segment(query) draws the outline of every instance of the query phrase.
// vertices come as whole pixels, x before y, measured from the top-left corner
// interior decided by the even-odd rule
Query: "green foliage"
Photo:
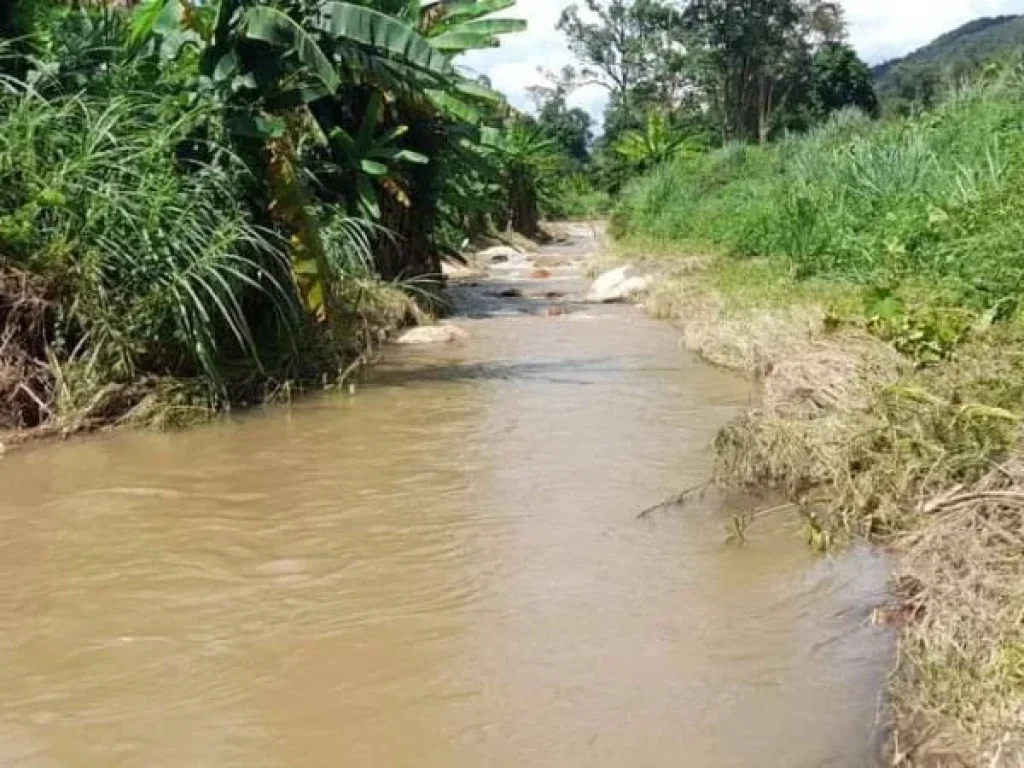
[[[573,165],[582,166],[590,160],[590,146],[593,138],[591,117],[586,111],[579,108],[570,108],[567,102],[574,85],[575,74],[571,68],[566,68],[559,74],[548,73],[552,82],[550,86],[531,87],[529,90],[537,106],[537,121],[547,134],[556,140],[562,152]]]
[[[610,211],[612,204],[611,196],[607,191],[596,188],[589,175],[585,173],[575,173],[560,176],[552,195],[545,208],[544,212],[553,219],[570,220],[589,220],[603,217]]]
[[[677,159],[687,153],[695,153],[704,147],[694,137],[674,128],[665,116],[655,112],[648,116],[646,125],[643,130],[628,131],[622,134],[613,146],[613,150],[627,165],[631,172],[640,172]]]
[[[30,0],[7,0],[0,7],[0,40],[16,40],[24,37],[31,33],[36,10],[35,3]]]
[[[4,79],[0,107],[0,293],[28,284],[46,310],[28,326],[0,312],[7,343],[0,352],[0,368],[27,371],[34,378],[13,383],[35,403],[33,415],[0,413],[0,422],[18,424],[57,418],[64,408],[82,408],[85,420],[117,418],[151,393],[189,399],[196,393],[206,408],[259,398],[277,382],[318,380],[339,369],[367,335],[368,313],[397,321],[409,307],[380,285],[378,275],[415,277],[440,271],[432,248],[445,185],[441,159],[465,142],[493,173],[482,200],[510,220],[548,194],[541,145],[515,131],[485,143],[478,124],[502,125],[506,110],[498,94],[456,72],[450,55],[496,44],[501,36],[522,29],[523,22],[489,17],[514,5],[513,0],[310,2],[306,0],[145,0],[134,8],[41,2],[29,18],[4,3],[4,33],[34,21],[33,37],[15,63],[24,80]]]
[[[559,154],[557,142],[546,134],[542,128],[522,120],[515,120],[503,130],[485,129],[482,136],[483,155],[494,165],[498,185],[502,192],[505,208],[501,215],[501,222],[514,231],[529,237],[537,235],[542,207],[548,204],[553,197],[557,175],[561,169],[563,160]]]
[[[245,172],[224,150],[209,145],[215,163],[190,161],[182,168],[176,153],[182,141],[203,115],[128,96],[97,102],[83,97],[46,101],[29,93],[8,95],[0,99],[0,235],[6,266],[41,276],[60,299],[59,321],[54,330],[54,344],[63,359],[101,370],[106,380],[128,381],[144,373],[184,377],[202,376],[221,394],[227,395],[225,361],[235,360],[254,370],[263,368],[251,310],[262,306],[286,334],[296,323],[298,305],[286,273],[284,244],[275,234],[255,224],[240,198]]]
[[[856,108],[873,117],[879,114],[879,100],[875,91],[872,72],[849,45],[838,43],[826,44],[814,54],[811,64],[811,95],[813,107],[819,118],[826,118],[836,112],[849,107]]]
[[[674,109],[693,98],[692,64],[686,52],[690,36],[679,8],[666,0],[612,0],[606,3],[595,0],[584,0],[584,11],[573,3],[562,12],[558,25],[581,64],[578,70],[571,70],[571,84],[598,82],[608,89],[611,97],[605,119],[605,134],[611,142],[624,130],[640,127],[647,111],[656,104],[660,110]]]
[[[624,232],[714,247],[739,257],[760,256],[782,260],[796,278],[822,277],[859,284],[893,286],[907,281],[930,280],[948,306],[966,306],[978,316],[1013,314],[1024,286],[1024,268],[1019,257],[1024,234],[1024,136],[1020,126],[1024,89],[1020,74],[1009,73],[998,82],[962,91],[932,113],[884,125],[874,124],[856,112],[838,112],[828,124],[803,137],[791,137],[765,149],[734,145],[705,156],[683,158],[653,171],[627,189],[615,218]],[[946,355],[962,330],[959,319],[923,317],[910,308],[878,323],[884,334],[938,356]]]
[[[870,70],[845,41],[847,27],[842,5],[830,0],[760,0],[738,3],[727,0],[690,0],[682,4],[661,0],[618,0],[608,3],[586,0],[584,10],[572,4],[562,14],[559,26],[582,65],[551,76],[555,83],[541,109],[542,118],[561,103],[573,88],[598,82],[610,90],[603,135],[593,148],[591,168],[602,187],[616,194],[631,177],[689,151],[741,141],[764,143],[806,129],[845,108],[855,107],[874,117],[879,113]]]
[[[955,351],[966,339],[977,320],[977,316],[969,310],[957,307],[935,306],[928,302],[917,306],[910,304],[896,292],[886,287],[875,287],[866,294],[864,312],[869,330],[912,360],[923,366],[933,365],[950,359]]]
[[[809,45],[800,31],[800,23],[804,18],[803,7],[795,0],[761,0],[751,3],[736,3],[729,0],[695,0],[686,11],[704,54],[702,79],[721,113],[724,140],[767,140],[779,121],[778,113],[792,108],[796,99],[801,96],[801,81],[806,74]]]
[[[371,220],[379,220],[381,211],[376,184],[386,183],[391,177],[394,164],[403,162],[423,165],[429,162],[426,156],[400,146],[397,141],[408,132],[408,125],[398,125],[381,135],[377,131],[383,104],[378,93],[370,97],[358,130],[352,135],[341,126],[333,126],[328,137],[335,149],[334,153],[344,164],[331,164],[321,169],[321,176],[335,172],[355,188],[354,207],[357,213]]]

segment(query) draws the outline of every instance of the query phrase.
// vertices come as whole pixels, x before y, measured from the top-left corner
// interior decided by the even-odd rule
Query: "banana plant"
[[[673,129],[664,115],[656,112],[649,115],[644,130],[626,131],[613,147],[616,154],[628,164],[637,168],[648,168],[668,162],[684,154],[699,152],[702,146],[691,136]]]
[[[298,108],[314,118],[327,111],[309,109],[314,103],[334,99],[344,85],[380,80],[390,87],[397,81],[413,82],[413,88],[429,84],[442,88],[455,74],[449,59],[412,27],[395,18],[363,6],[333,0],[312,5],[301,0],[223,0],[211,5],[199,0],[148,0],[135,12],[132,43],[165,59],[176,59],[189,49],[197,52],[199,89],[222,105],[226,126],[236,135],[262,141],[267,161],[265,171],[273,198],[270,208],[275,218],[292,231],[292,270],[297,289],[313,317],[328,321],[336,288],[303,174],[297,166],[296,138],[291,134],[289,116]],[[380,157],[370,156],[370,146],[353,139],[348,156],[362,153],[357,164],[371,175],[380,172]],[[345,135],[335,132],[332,139],[344,147]],[[411,161],[418,159],[398,154],[392,159]]]
[[[481,149],[496,167],[506,209],[504,218],[508,228],[528,237],[534,236],[539,228],[540,208],[553,194],[555,183],[563,169],[563,163],[556,140],[547,135],[541,127],[518,118],[504,129],[484,128],[481,132]]]
[[[420,29],[436,48],[453,56],[473,50],[500,46],[500,35],[522,32],[528,26],[524,20],[511,18],[485,18],[495,13],[514,7],[517,0],[439,0],[420,7]]]
[[[527,28],[526,20],[505,18],[485,18],[491,15],[515,7],[518,0],[373,0],[374,7],[401,19],[412,26],[438,50],[453,58],[473,50],[499,46],[503,35],[519,32]],[[507,116],[508,110],[503,97],[492,89],[458,72],[441,88],[431,86],[424,89],[431,108],[455,122],[479,124],[497,111]]]
[[[335,126],[330,130],[329,137],[334,156],[341,162],[326,169],[328,173],[333,171],[354,180],[356,212],[372,220],[379,220],[381,215],[377,185],[384,186],[390,194],[407,207],[411,204],[407,192],[395,177],[394,166],[399,163],[426,164],[430,161],[425,155],[404,148],[396,142],[408,132],[408,125],[399,125],[388,130],[382,135],[377,135],[383,109],[384,100],[380,93],[374,92],[370,97],[358,130],[353,135],[340,126]]]

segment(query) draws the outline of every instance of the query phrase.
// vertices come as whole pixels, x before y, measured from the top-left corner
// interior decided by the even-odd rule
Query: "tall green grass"
[[[27,89],[0,96],[0,244],[7,265],[44,278],[59,307],[55,335],[68,359],[104,369],[107,377],[124,380],[147,374],[203,377],[223,391],[225,359],[241,359],[258,368],[262,365],[249,311],[257,305],[276,316],[285,329],[300,315],[283,244],[273,232],[254,223],[240,194],[244,169],[225,151],[214,146],[204,147],[204,160],[182,158],[180,149],[201,116],[186,110],[167,121],[167,112],[143,97],[124,96],[96,103],[84,96],[48,100]]]
[[[26,383],[13,373],[15,361],[40,360],[51,374],[31,384],[32,415],[7,414],[3,422],[28,424],[58,419],[95,401],[96,394],[115,384],[135,391],[120,408],[129,407],[159,382],[182,381],[194,402],[213,410],[236,402],[252,402],[287,381],[312,381],[340,370],[359,345],[366,312],[379,314],[378,303],[398,300],[377,281],[371,253],[376,232],[334,208],[318,211],[326,258],[342,293],[345,327],[324,328],[309,319],[295,287],[289,241],[267,215],[263,187],[245,162],[215,140],[216,113],[182,99],[174,90],[108,94],[44,95],[11,78],[0,85],[0,276],[30,275],[36,303],[48,307],[31,328],[44,339],[25,339],[25,322],[10,327],[26,297],[4,294],[3,286],[26,284],[17,280],[0,281],[0,412],[13,401],[23,402]]]
[[[700,248],[712,248],[740,258],[755,256],[785,260],[796,278],[816,276],[860,283],[888,283],[908,278],[922,278],[951,284],[965,302],[989,306],[1020,295],[1024,282],[1024,79],[1013,71],[995,82],[960,90],[935,111],[916,118],[880,124],[851,111],[838,114],[829,123],[804,136],[791,137],[770,148],[732,146],[698,158],[686,158],[637,180],[627,189],[614,217],[618,234],[661,238]]]
[[[554,191],[543,212],[548,219],[561,220],[582,220],[598,218],[607,215],[611,207],[611,198],[608,192],[597,188],[586,175],[579,173],[568,173],[556,181]]]

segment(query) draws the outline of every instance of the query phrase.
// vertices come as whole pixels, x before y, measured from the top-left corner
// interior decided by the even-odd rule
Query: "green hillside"
[[[945,34],[909,55],[886,62],[874,68],[880,95],[891,111],[903,111],[911,103],[933,105],[947,84],[974,73],[987,62],[1007,57],[1024,47],[1024,15],[1009,15],[977,19]]]

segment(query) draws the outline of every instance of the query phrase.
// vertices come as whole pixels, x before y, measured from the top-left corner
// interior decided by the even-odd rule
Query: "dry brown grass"
[[[902,551],[901,574],[912,619],[903,630],[895,694],[897,721],[894,755],[896,765],[1024,766],[1024,458],[1017,450],[1007,461],[970,486],[956,486],[919,504],[922,521],[897,540]]]
[[[976,338],[949,361],[919,372],[889,346],[859,330],[829,330],[826,293],[818,304],[804,294],[789,304],[785,292],[769,291],[759,307],[755,280],[733,291],[703,276],[684,276],[665,280],[650,296],[648,309],[681,325],[687,347],[711,362],[759,377],[763,404],[727,427],[717,438],[718,481],[727,486],[777,490],[805,510],[813,506],[827,543],[861,536],[899,551],[894,605],[878,615],[903,624],[898,664],[890,687],[894,721],[891,760],[895,766],[1024,767],[1024,451],[1018,412],[1024,390],[1024,330]]]
[[[50,416],[53,406],[53,377],[46,359],[45,321],[50,308],[47,287],[40,279],[7,267],[0,267],[0,430],[12,431],[37,425]]]

